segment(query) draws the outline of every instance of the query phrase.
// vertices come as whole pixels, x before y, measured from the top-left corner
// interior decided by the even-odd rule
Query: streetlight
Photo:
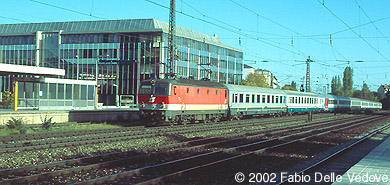
[[[119,86],[117,84],[113,84],[114,87],[116,87],[116,99],[115,97],[116,102],[116,106],[119,107]]]
[[[107,54],[105,55],[97,55],[96,59],[95,74],[96,85],[95,86],[95,109],[97,108],[98,100],[98,92],[97,94],[98,88],[98,66],[99,58],[102,58],[110,56]]]

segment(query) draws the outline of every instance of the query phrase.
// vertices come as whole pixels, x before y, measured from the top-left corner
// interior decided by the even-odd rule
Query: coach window
[[[257,95],[257,103],[260,103],[261,97],[261,95]]]
[[[233,94],[233,103],[237,103],[238,101],[238,94]]]
[[[264,95],[262,95],[262,103],[265,103],[266,101],[266,96]]]
[[[267,96],[267,103],[270,103],[270,97],[272,96],[268,95]]]
[[[243,98],[244,100],[243,94],[239,94],[239,103],[243,103]]]
[[[253,93],[252,98],[252,103],[255,103],[255,95]]]
[[[279,96],[276,96],[275,99],[275,103],[279,103]]]
[[[250,101],[250,95],[248,94],[246,94],[246,101],[244,102],[249,103]]]

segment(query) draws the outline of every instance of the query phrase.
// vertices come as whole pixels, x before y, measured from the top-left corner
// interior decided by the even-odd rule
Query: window
[[[233,94],[233,103],[238,103],[238,94]]]
[[[169,89],[168,90],[168,85],[158,85],[154,87],[154,94],[159,95],[168,95]]]
[[[176,95],[177,87],[178,86],[174,86],[174,95]]]
[[[239,102],[242,103],[243,103],[243,98],[244,100],[243,95],[244,94],[239,94]]]
[[[197,94],[199,94],[199,91],[201,90],[197,89]]]
[[[270,97],[272,96],[268,95],[267,96],[267,103],[270,103]]]
[[[218,90],[216,90],[216,94],[218,94]]]
[[[246,94],[246,101],[244,102],[249,103],[250,101],[250,95],[248,94]]]
[[[187,88],[187,93],[189,93],[189,88]]]
[[[262,103],[266,103],[266,96],[264,95],[262,95]]]
[[[227,90],[225,90],[225,99],[227,96]]]
[[[252,95],[252,103],[255,103],[255,95]]]
[[[279,96],[274,97],[276,98],[275,101],[277,103],[279,103]]]
[[[271,103],[274,103],[274,96],[272,94],[271,99]]]
[[[152,86],[150,85],[142,85],[139,91],[140,91],[140,94],[151,94],[152,92]]]
[[[257,103],[260,103],[261,97],[261,95],[257,95]]]
[[[207,89],[207,94],[209,94],[209,89]]]

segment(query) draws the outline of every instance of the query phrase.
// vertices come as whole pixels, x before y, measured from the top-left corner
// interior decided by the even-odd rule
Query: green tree
[[[353,94],[353,88],[352,90],[353,82],[353,69],[349,66],[347,66],[344,71],[343,84],[343,92],[344,96],[351,97]]]
[[[365,99],[370,100],[376,101],[376,97],[374,95],[370,90],[367,84],[365,83],[363,83],[362,91],[361,89],[362,94],[361,98]]]
[[[341,96],[343,95],[341,80],[339,76],[337,75],[338,76],[333,76],[331,82],[331,94]]]
[[[298,91],[296,87],[296,83],[297,82],[293,81],[292,80],[291,85],[288,85],[286,84],[280,89],[285,90],[289,90]]]
[[[352,97],[357,98],[362,98],[362,91],[354,89]]]
[[[250,73],[246,78],[246,80],[242,80],[240,84],[242,85],[251,86],[260,87],[264,87],[269,88],[269,86],[267,82],[267,80],[265,76],[256,72],[252,73]]]

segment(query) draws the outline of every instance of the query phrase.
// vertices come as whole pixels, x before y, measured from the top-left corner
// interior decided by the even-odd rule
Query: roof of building
[[[124,32],[160,32],[169,33],[169,24],[165,22],[154,19],[124,19],[122,20],[110,20],[88,21],[57,22],[37,23],[4,24],[0,24],[0,35],[24,35],[22,34],[30,35],[38,31],[49,32],[56,32],[63,29],[63,33],[67,34],[72,33],[101,33]],[[182,37],[189,38],[203,42],[239,51],[239,49],[227,46],[222,43],[221,39],[215,36],[212,36],[197,32],[192,30],[177,26],[176,29],[176,35]]]

